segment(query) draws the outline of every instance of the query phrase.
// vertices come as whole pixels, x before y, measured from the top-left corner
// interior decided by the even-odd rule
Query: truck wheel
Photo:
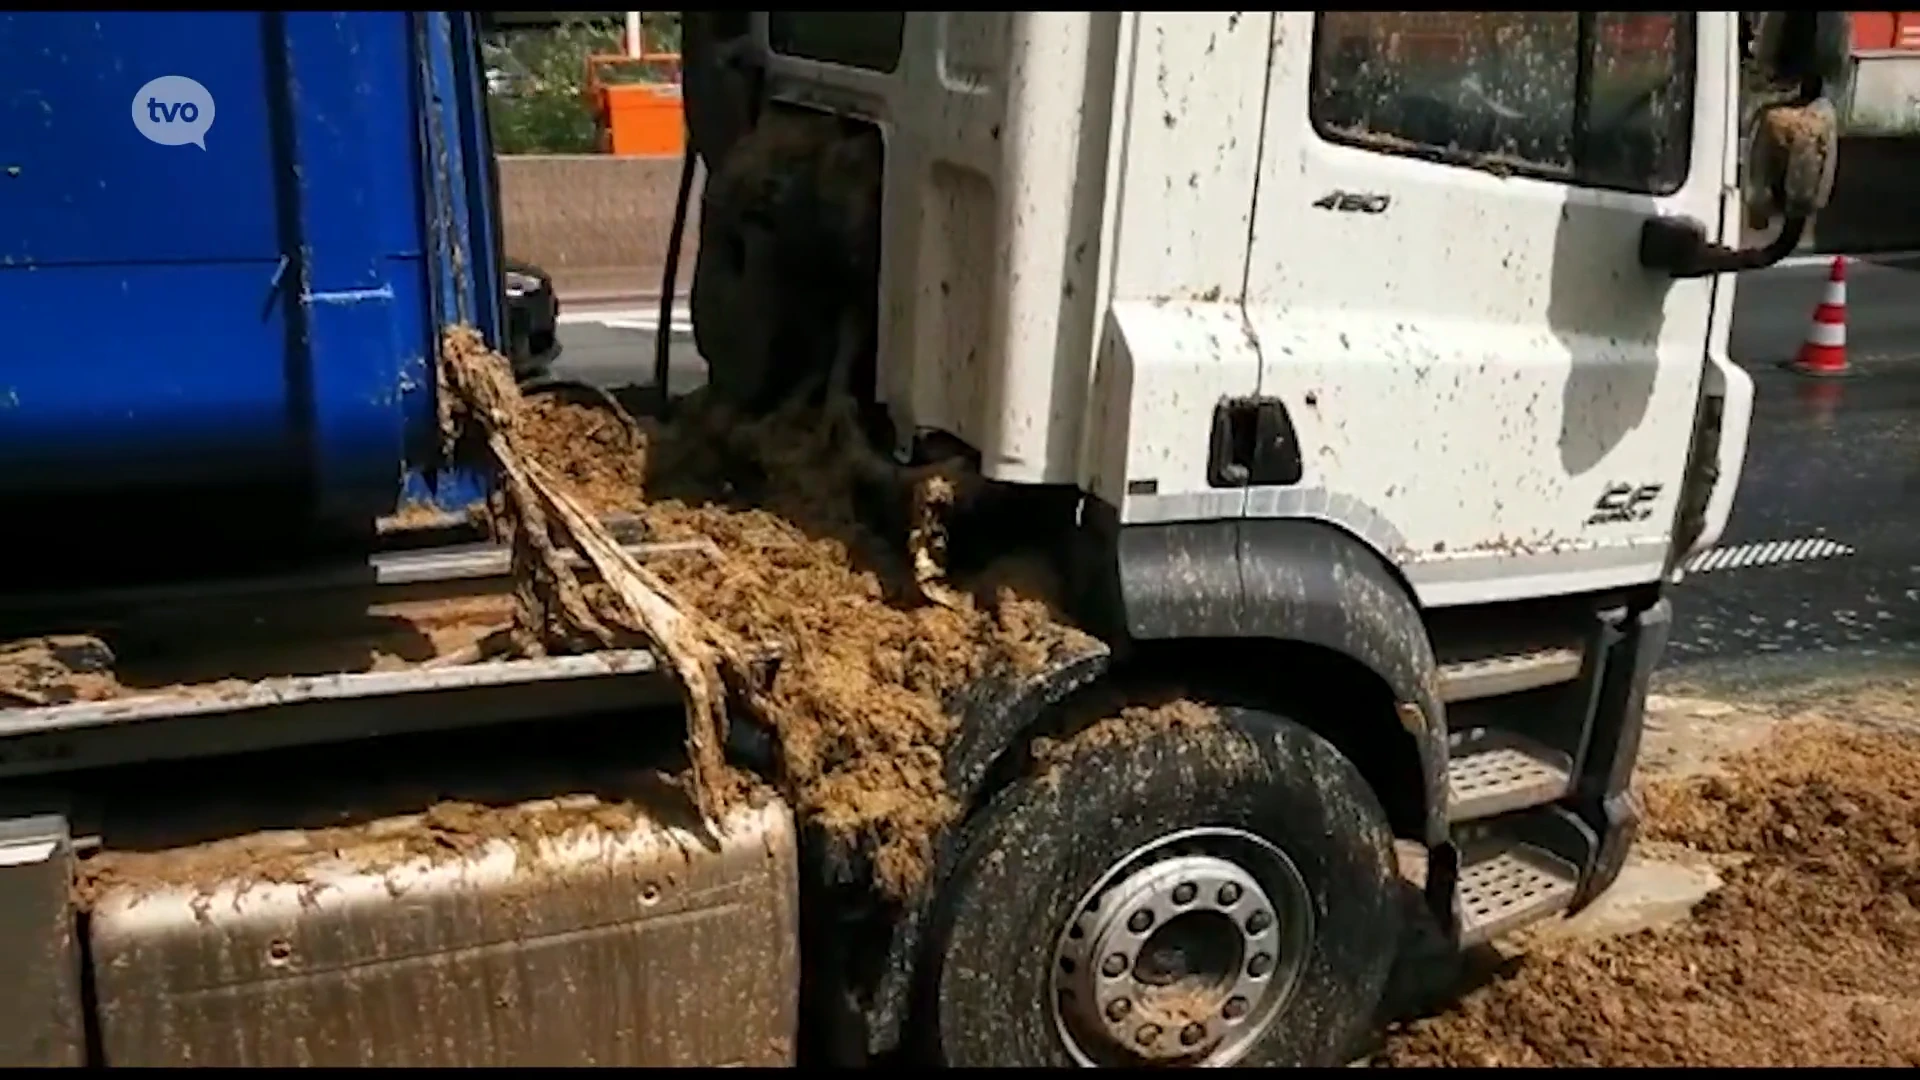
[[[969,822],[932,943],[930,1035],[944,1065],[1339,1065],[1371,1026],[1400,937],[1391,834],[1378,800],[1354,766],[1326,741],[1294,721],[1247,709],[1223,709],[1217,727],[1170,729],[1142,738],[1087,746],[1053,772],[1016,781]]]

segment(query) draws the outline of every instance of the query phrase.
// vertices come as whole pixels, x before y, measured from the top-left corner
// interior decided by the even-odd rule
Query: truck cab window
[[[793,57],[887,73],[897,69],[902,49],[905,12],[769,12],[768,17],[769,45],[774,52]]]
[[[1384,152],[1430,157],[1451,164],[1507,171],[1584,185],[1664,195],[1679,189],[1686,176],[1691,133],[1694,55],[1692,12],[1324,12],[1318,14],[1310,99],[1311,120],[1322,138]]]

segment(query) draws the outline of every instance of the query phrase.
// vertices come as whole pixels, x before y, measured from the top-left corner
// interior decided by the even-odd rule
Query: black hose
[[[669,364],[675,290],[697,153],[689,130],[685,136],[685,146],[674,211],[668,242],[656,336],[654,364],[654,382],[658,395],[660,417],[664,419],[670,413]]]

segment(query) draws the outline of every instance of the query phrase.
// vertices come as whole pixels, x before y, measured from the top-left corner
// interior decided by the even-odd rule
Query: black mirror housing
[[[1694,219],[1681,217],[1655,217],[1647,220],[1642,226],[1638,253],[1641,266],[1678,278],[1689,278],[1759,269],[1772,265],[1791,253],[1799,243],[1806,225],[1805,217],[1786,217],[1778,236],[1762,248],[1734,249],[1711,243],[1705,225]]]

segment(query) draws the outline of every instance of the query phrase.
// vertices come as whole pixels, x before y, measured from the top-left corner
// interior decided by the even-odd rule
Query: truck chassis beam
[[[114,700],[0,709],[0,778],[35,776],[147,761],[177,760],[407,733],[589,715],[678,702],[680,690],[650,649],[631,649],[562,657],[484,661],[401,671],[276,677],[236,686],[183,687]],[[301,595],[367,592],[381,601],[454,583],[493,583],[492,592],[510,571],[510,554],[503,546],[464,545],[424,550],[375,553],[363,563],[303,575],[174,584],[60,597],[44,595],[0,598],[0,610],[9,623],[31,613],[52,613],[70,623],[76,612],[107,612],[110,621],[129,612],[234,603],[297,602]],[[675,552],[711,550],[711,544],[696,542],[626,544],[627,550],[642,559]]]

